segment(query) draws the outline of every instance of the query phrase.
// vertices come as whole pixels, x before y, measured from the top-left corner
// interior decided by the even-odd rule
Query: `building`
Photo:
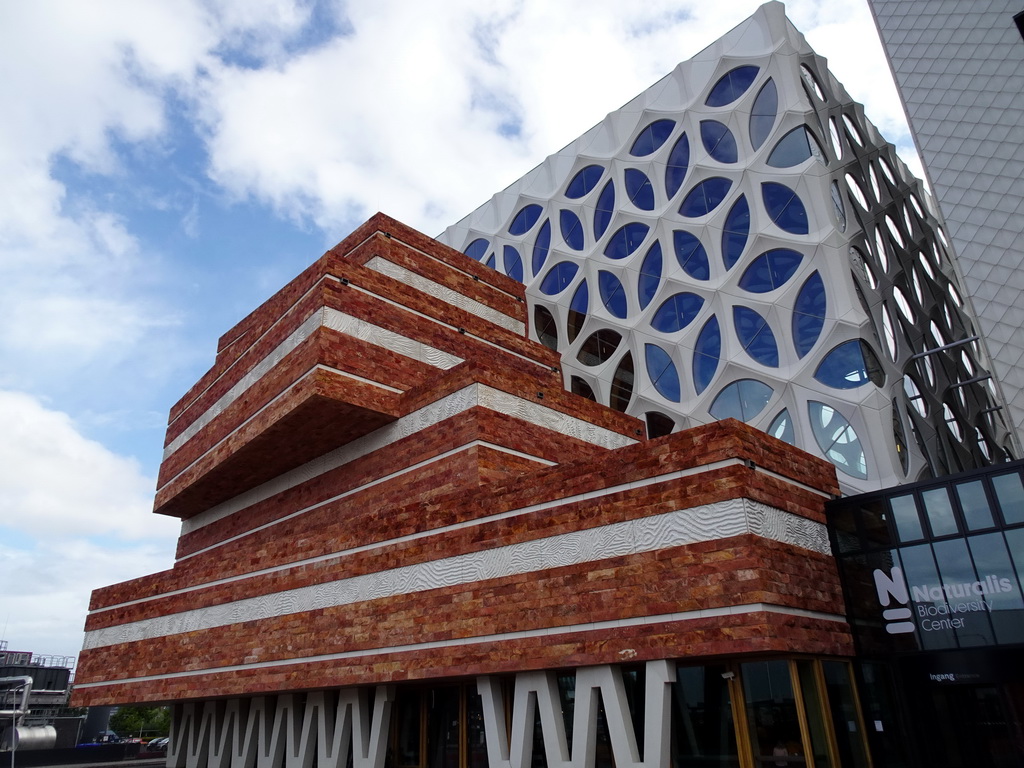
[[[1018,438],[1024,433],[1024,347],[1019,331],[1024,324],[1024,159],[1024,5],[1018,0],[987,0],[962,4],[949,0],[869,0],[929,179],[947,224],[951,244],[964,275],[965,284],[993,358],[994,370],[1000,380]]]
[[[1024,463],[1020,461],[832,501],[828,512],[834,552],[845,588],[847,614],[854,631],[866,721],[898,721],[899,727],[882,729],[873,734],[880,753],[900,764],[940,765],[953,768],[1020,766],[1024,760],[1024,663],[1024,591]]]
[[[982,342],[976,335],[944,230],[921,187],[788,20],[780,3],[768,3],[749,19],[443,233],[441,240],[526,283],[536,337],[561,353],[570,389],[643,419],[655,433],[733,416],[834,462],[845,492],[864,491],[983,465],[1015,455]]]
[[[175,706],[170,768],[343,768],[492,768],[703,765],[885,765],[892,734],[904,732],[898,682],[885,665],[889,688],[856,674],[855,641],[826,524],[826,505],[845,491],[868,491],[1003,460],[1013,450],[942,227],[925,194],[774,2],[442,235],[440,243],[378,213],[221,338],[213,367],[171,410],[154,511],[183,520],[174,568],[93,593],[74,694],[80,706],[167,701]]]
[[[19,730],[19,749],[37,749],[55,746],[76,746],[83,718],[67,709],[75,661],[74,657],[37,654],[27,651],[8,650],[7,641],[0,640],[0,745],[0,750],[9,750],[12,740],[12,727],[15,723]],[[21,710],[23,703],[28,711]]]
[[[155,510],[184,520],[174,569],[94,592],[74,694],[79,705],[156,701],[176,702],[171,766],[216,765],[228,755],[262,755],[260,765],[279,766],[284,751],[319,750],[318,765],[344,759],[351,748],[359,765],[478,765],[565,757],[592,762],[593,750],[619,764],[666,763],[669,750],[737,756],[803,749],[800,718],[808,708],[845,749],[864,751],[864,734],[833,718],[850,706],[852,641],[824,523],[824,502],[839,491],[831,465],[736,421],[719,422],[647,441],[642,421],[563,390],[557,354],[525,336],[526,305],[521,284],[378,214],[222,338],[215,367],[173,408]],[[837,709],[825,710],[825,685],[836,685]],[[507,717],[513,721],[513,741],[504,741]],[[575,701],[576,720],[562,720]],[[801,673],[810,688],[793,687]]]

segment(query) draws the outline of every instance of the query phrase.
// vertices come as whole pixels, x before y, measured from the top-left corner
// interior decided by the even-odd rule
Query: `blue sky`
[[[177,523],[150,513],[168,409],[211,364],[219,336],[377,209],[429,234],[437,234],[752,13],[757,0],[623,2],[619,0],[446,0],[436,3],[365,0],[314,3],[295,0],[32,0],[0,0],[0,231],[0,525],[0,636],[13,649],[60,655],[76,655],[91,589],[171,566]],[[913,169],[918,168],[902,112],[864,0],[792,0],[787,13]]]

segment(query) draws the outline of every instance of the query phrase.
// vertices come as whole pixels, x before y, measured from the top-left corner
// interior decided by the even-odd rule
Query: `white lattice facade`
[[[755,15],[443,233],[440,240],[527,284],[532,336],[561,353],[567,388],[646,420],[653,434],[733,416],[833,462],[846,491],[868,490],[1001,460],[1011,451],[982,343],[968,340],[976,334],[944,233],[919,184],[786,17],[781,3],[767,3]]]

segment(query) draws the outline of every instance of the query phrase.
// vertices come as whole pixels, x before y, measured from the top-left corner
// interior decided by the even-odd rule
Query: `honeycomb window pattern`
[[[504,254],[497,269],[524,281],[532,312],[531,336],[561,353],[566,387],[647,421],[656,432],[733,417],[833,462],[845,492],[860,492],[1005,459],[1006,430],[997,413],[981,349],[960,348],[975,332],[942,230],[921,186],[776,4],[768,4],[713,46],[677,69],[442,234],[440,240],[485,263],[490,254]]]

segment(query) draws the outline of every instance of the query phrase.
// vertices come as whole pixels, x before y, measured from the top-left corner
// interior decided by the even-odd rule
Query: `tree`
[[[154,737],[168,735],[170,727],[170,709],[166,707],[123,706],[110,718],[110,728],[122,737],[137,736],[145,735]]]

